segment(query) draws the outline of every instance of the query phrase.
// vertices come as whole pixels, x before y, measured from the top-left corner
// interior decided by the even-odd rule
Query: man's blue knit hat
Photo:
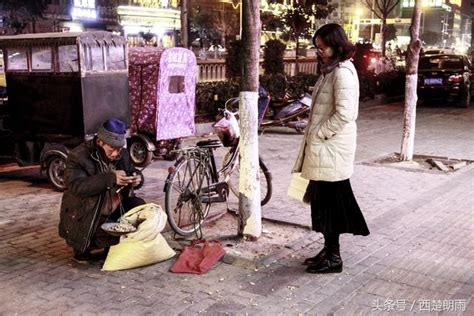
[[[109,145],[113,147],[124,147],[126,143],[126,125],[122,120],[112,118],[104,122],[99,129],[97,133],[98,138]]]

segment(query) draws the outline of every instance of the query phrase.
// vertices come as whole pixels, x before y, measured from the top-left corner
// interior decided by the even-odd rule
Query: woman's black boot
[[[339,245],[327,247],[327,253],[324,259],[319,262],[315,264],[309,265],[306,270],[306,272],[311,273],[338,273],[342,272],[343,268],[343,262],[340,253]]]
[[[326,246],[315,256],[311,257],[304,260],[303,265],[315,265],[317,264],[326,257],[326,251],[327,247]]]

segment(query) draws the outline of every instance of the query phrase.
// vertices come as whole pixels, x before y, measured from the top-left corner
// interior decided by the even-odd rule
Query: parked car
[[[420,55],[429,56],[443,54],[449,54],[453,53],[453,50],[451,49],[439,48],[435,48],[433,49],[427,49],[426,51],[422,51]]]
[[[472,94],[472,67],[471,63],[467,57],[463,55],[453,54],[438,54],[440,55],[421,56],[419,60],[418,71],[418,96],[420,100],[436,98],[442,98],[451,102],[455,102],[464,107],[468,107],[470,103]]]
[[[356,52],[354,56],[354,64],[356,68],[359,73],[374,72],[376,68],[377,63],[382,59],[382,55],[381,51],[372,48],[372,44],[368,43],[357,43],[356,46]]]

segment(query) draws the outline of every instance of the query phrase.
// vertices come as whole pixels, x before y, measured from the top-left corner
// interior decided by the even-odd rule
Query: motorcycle
[[[278,101],[271,101],[270,95],[261,85],[259,88],[259,109],[260,129],[262,133],[269,127],[285,127],[294,128],[299,133],[303,133],[308,123],[309,114],[311,107],[312,99],[310,94],[306,93],[296,100],[287,99]],[[262,116],[260,118],[261,107],[264,108]]]

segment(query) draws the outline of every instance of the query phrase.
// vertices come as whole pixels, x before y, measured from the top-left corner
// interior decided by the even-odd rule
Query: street
[[[57,228],[61,195],[50,187],[45,176],[40,176],[37,168],[17,168],[14,164],[0,165],[0,303],[2,315],[25,314],[57,315],[61,314],[188,315],[200,314],[221,315],[304,315],[431,314],[444,312],[451,315],[474,315],[474,215],[474,156],[474,105],[467,109],[441,105],[426,105],[418,107],[414,154],[465,160],[469,163],[457,171],[447,172],[428,168],[422,163],[383,163],[378,160],[400,151],[403,121],[403,102],[361,108],[358,121],[358,137],[355,172],[350,181],[372,234],[367,237],[341,236],[341,255],[344,261],[344,271],[339,274],[317,275],[305,274],[301,261],[317,253],[322,246],[322,236],[308,231],[308,243],[294,245],[288,255],[262,269],[252,270],[220,262],[204,275],[173,274],[168,271],[175,259],[142,268],[116,272],[102,272],[99,265],[80,265],[71,261],[72,251],[58,235]],[[273,198],[262,210],[263,218],[310,227],[310,208],[287,197],[290,174],[302,137],[291,129],[266,130],[260,137],[260,153],[273,176]],[[140,194],[149,202],[163,204],[163,187],[170,161],[155,161],[145,172],[146,183]]]

